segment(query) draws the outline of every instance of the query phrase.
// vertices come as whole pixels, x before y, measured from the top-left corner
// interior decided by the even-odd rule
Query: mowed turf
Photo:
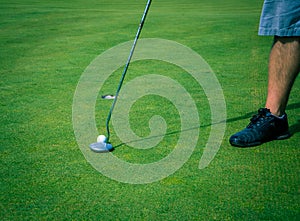
[[[173,78],[186,88],[196,103],[201,124],[198,143],[190,159],[175,173],[157,182],[139,185],[126,184],[106,177],[92,167],[87,161],[79,148],[73,131],[72,114],[73,97],[79,80],[86,67],[100,54],[119,44],[133,39],[147,1],[135,0],[123,1],[119,0],[53,1],[7,0],[0,3],[0,126],[0,220],[300,220],[299,190],[300,90],[300,82],[298,78],[292,91],[287,111],[293,136],[287,140],[267,143],[261,146],[248,149],[239,149],[230,146],[228,142],[230,135],[243,128],[258,108],[263,106],[266,95],[268,54],[272,43],[272,37],[257,37],[257,31],[262,1],[215,0],[153,1],[141,37],[168,39],[189,47],[202,56],[214,71],[222,87],[227,107],[227,126],[223,141],[217,155],[207,168],[200,170],[198,166],[211,129],[210,108],[204,92],[195,80],[178,67],[161,61],[139,61],[131,64],[125,82],[147,73],[154,73]],[[140,136],[145,136],[149,133],[148,122],[151,116],[159,114],[164,117],[168,125],[168,136],[155,148],[147,150],[137,150],[126,145],[120,146],[113,154],[125,161],[143,164],[157,161],[171,153],[178,139],[180,131],[180,117],[171,102],[157,96],[148,96],[133,104],[130,116],[132,129]],[[112,101],[105,101],[98,97],[96,108],[96,119],[100,134],[105,128],[105,118]],[[101,92],[114,94],[123,68],[119,68],[105,83]],[[121,143],[112,128],[112,143]]]

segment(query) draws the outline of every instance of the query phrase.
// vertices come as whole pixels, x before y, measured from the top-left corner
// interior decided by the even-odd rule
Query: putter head
[[[97,153],[104,153],[112,151],[114,149],[112,145],[110,143],[102,142],[95,142],[97,143],[93,143],[89,145],[91,150]]]

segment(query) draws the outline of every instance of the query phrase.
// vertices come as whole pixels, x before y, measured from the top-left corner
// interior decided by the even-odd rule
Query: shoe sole
[[[275,140],[282,140],[287,139],[291,137],[291,135],[288,131],[287,133],[280,135],[272,139],[264,141],[259,141],[245,144],[241,144],[230,142],[231,145],[237,147],[244,148],[258,146],[264,143],[269,142]]]

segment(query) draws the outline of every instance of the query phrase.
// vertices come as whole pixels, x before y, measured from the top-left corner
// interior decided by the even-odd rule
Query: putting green
[[[96,57],[116,46],[133,40],[146,2],[138,0],[127,1],[115,0],[60,1],[4,0],[0,7],[0,114],[0,178],[0,220],[295,220],[299,220],[299,176],[300,102],[299,98],[300,82],[298,78],[292,91],[287,111],[293,136],[287,140],[266,143],[261,146],[248,149],[236,149],[228,143],[229,136],[247,125],[252,114],[265,103],[268,56],[272,41],[272,37],[257,37],[257,31],[262,1],[215,0],[153,1],[140,39],[162,39],[178,43],[197,52],[210,67],[220,84],[225,100],[227,117],[225,134],[220,143],[220,147],[214,158],[207,167],[199,170],[199,163],[214,127],[209,97],[196,79],[180,66],[160,60],[149,59],[133,61],[130,66],[124,83],[130,86],[146,76],[163,76],[161,80],[172,79],[176,92],[185,91],[194,102],[199,123],[197,136],[191,135],[191,142],[196,144],[188,159],[175,172],[164,178],[145,184],[129,184],[112,179],[94,168],[83,155],[75,135],[72,118],[75,92],[79,81],[86,69]],[[133,102],[128,116],[116,115],[129,119],[130,128],[136,136],[145,138],[152,134],[150,121],[164,119],[165,124],[153,124],[165,128],[166,134],[154,148],[135,148],[123,142],[113,124],[111,141],[118,146],[113,156],[131,164],[151,164],[167,157],[173,150],[182,133],[180,112],[169,98],[151,94]],[[91,141],[105,130],[105,121],[112,100],[103,100],[100,95],[114,94],[123,68],[118,66],[98,89],[95,101],[95,125],[99,133],[89,134]],[[164,167],[142,174],[147,178],[156,172],[165,172]],[[131,171],[133,178],[139,181],[142,171]],[[93,160],[99,160],[104,156],[93,154]],[[102,169],[109,169],[114,166],[108,163]],[[148,81],[155,86],[160,86],[156,81]],[[129,53],[124,51],[124,62]],[[167,164],[169,169],[178,165]],[[185,90],[177,90],[178,84]],[[92,85],[98,82],[90,81]]]

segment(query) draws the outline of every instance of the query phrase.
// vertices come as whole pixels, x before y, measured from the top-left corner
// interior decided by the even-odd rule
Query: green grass
[[[134,0],[125,2],[120,0],[55,1],[13,0],[0,3],[0,124],[0,220],[300,220],[299,183],[300,100],[298,96],[300,92],[300,82],[298,78],[292,91],[287,111],[293,136],[287,140],[267,143],[261,146],[249,149],[235,149],[228,144],[228,139],[231,134],[244,127],[255,110],[265,104],[268,54],[272,41],[271,37],[257,37],[257,31],[262,1],[215,0],[153,1],[141,38],[169,39],[190,47],[204,58],[214,71],[223,89],[227,107],[227,127],[221,148],[209,167],[199,171],[198,165],[210,131],[210,110],[204,92],[191,77],[182,78],[183,70],[172,65],[156,61],[142,61],[132,63],[128,72],[128,81],[146,72],[162,74],[177,80],[185,87],[197,103],[201,123],[199,140],[196,148],[188,162],[171,176],[152,184],[136,185],[121,183],[103,176],[88,163],[79,148],[74,135],[72,120],[72,110],[73,96],[78,82],[85,69],[95,57],[114,46],[133,39],[146,2]],[[138,135],[145,136],[149,133],[148,120],[153,114],[161,114],[167,120],[169,133],[158,147],[148,150],[137,150],[123,145],[113,153],[121,159],[137,163],[153,162],[169,154],[178,138],[178,133],[171,133],[180,129],[177,111],[169,101],[155,96],[149,96],[138,101],[132,108],[130,117],[133,129]],[[97,125],[102,131],[110,101],[97,100]],[[102,91],[114,93],[122,70],[120,69],[110,76]],[[113,132],[112,142],[120,142]]]

